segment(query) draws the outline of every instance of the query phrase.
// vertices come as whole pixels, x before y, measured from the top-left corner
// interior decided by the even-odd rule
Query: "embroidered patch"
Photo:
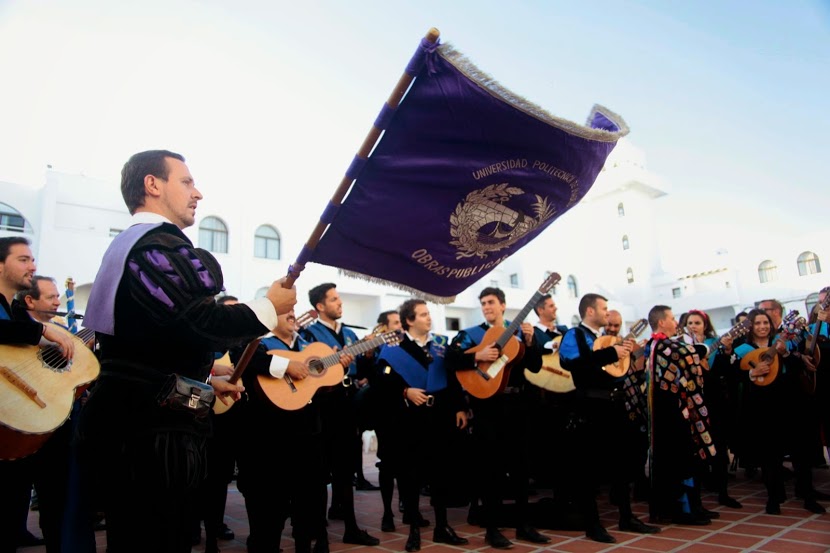
[[[692,398],[696,405],[701,405],[703,404],[703,400],[702,396],[698,393],[697,393],[692,396]]]
[[[708,433],[710,432],[703,432],[701,435],[703,441],[708,445],[712,443],[712,439],[710,434]]]
[[[660,384],[660,389],[666,391],[668,390],[668,383],[664,381],[661,381]]]
[[[703,417],[707,417],[708,415],[708,410],[706,406],[701,406],[699,410],[700,415]]]
[[[675,361],[679,360],[680,357],[678,353],[677,352],[673,352],[671,355],[671,359]]]
[[[678,392],[678,388],[676,384],[672,383],[670,387],[673,394],[675,394]]]
[[[686,386],[687,390],[691,392],[695,391],[696,387],[695,383],[690,381],[691,382],[688,382]]]
[[[388,375],[391,374],[391,367],[387,365],[384,370],[384,374]]]

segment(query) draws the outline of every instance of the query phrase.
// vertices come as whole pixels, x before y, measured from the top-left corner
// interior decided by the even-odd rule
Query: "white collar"
[[[339,334],[342,327],[342,325],[339,321],[335,320],[334,322],[334,326],[333,326],[322,319],[318,317],[318,322],[331,329],[335,331],[336,334]]]
[[[407,331],[406,332],[406,336],[411,340],[417,344],[422,348],[429,344],[429,343],[432,339],[433,334],[431,332],[427,334],[426,339],[423,343],[417,339],[411,334]]]
[[[131,225],[146,223],[167,223],[172,224],[174,223],[162,215],[154,212],[142,211],[132,215],[131,221]]]

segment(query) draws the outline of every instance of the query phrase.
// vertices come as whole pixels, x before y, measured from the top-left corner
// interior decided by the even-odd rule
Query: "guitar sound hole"
[[[325,367],[323,363],[320,359],[311,359],[308,365],[309,371],[310,376],[319,376],[325,371]]]
[[[48,346],[39,349],[38,354],[38,358],[44,366],[58,373],[64,372],[70,370],[71,366],[71,362],[64,358],[61,353],[60,349],[54,346]]]

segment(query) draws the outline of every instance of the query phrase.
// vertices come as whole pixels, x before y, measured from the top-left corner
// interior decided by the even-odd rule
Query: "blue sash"
[[[828,332],[828,325],[820,321],[817,322],[810,325],[809,330],[812,335],[816,332],[816,326],[820,324],[820,331],[819,336],[824,336],[825,338],[829,337]],[[2,315],[0,315],[0,318],[2,318]]]
[[[152,230],[162,225],[162,223],[142,223],[133,225],[115,237],[105,253],[103,260],[92,287],[87,304],[84,321],[84,327],[109,335],[115,335],[115,303],[118,288],[126,266],[129,254],[135,244],[145,235]]]
[[[267,351],[276,350],[293,351],[281,340],[272,335],[261,340],[261,342],[265,347]],[[300,336],[298,335],[295,342],[298,346],[300,351],[304,350],[309,343]]]
[[[733,351],[736,356],[741,359],[748,353],[755,350],[756,348],[748,344],[744,343],[736,347]]]
[[[320,322],[315,322],[305,329],[318,341],[338,350],[342,350],[344,346],[339,343],[332,332]],[[345,341],[345,346],[352,345],[358,341],[356,334],[350,329],[346,327],[341,328]],[[348,368],[347,372],[348,376],[355,376],[357,372],[356,362],[353,362]]]
[[[423,389],[429,394],[440,392],[447,388],[447,377],[444,357],[448,339],[440,335],[433,335],[432,339],[429,344],[429,351],[433,359],[427,370],[402,348],[383,345],[379,357],[386,360],[392,364],[392,368],[405,380],[410,387]]]
[[[11,319],[9,315],[3,307],[0,307],[0,320],[11,320]]]

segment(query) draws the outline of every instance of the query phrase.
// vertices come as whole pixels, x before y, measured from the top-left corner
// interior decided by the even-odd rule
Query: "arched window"
[[[760,283],[764,283],[771,282],[777,280],[777,265],[773,261],[769,260],[764,260],[758,267],[758,271],[759,279]]]
[[[228,253],[228,233],[227,226],[219,219],[213,216],[204,218],[199,227],[199,247],[215,253]]]
[[[568,292],[568,296],[571,298],[578,298],[578,289],[576,279],[573,275],[569,275],[567,280]]]
[[[255,237],[255,257],[260,258],[279,260],[281,256],[281,238],[279,232],[273,227],[269,225],[262,225],[256,230]]]
[[[618,215],[619,217],[623,217],[625,216],[625,212],[624,205],[622,202],[620,202],[617,207]]]
[[[629,267],[626,272],[627,281],[629,284],[634,282],[634,276],[633,271],[631,267]]]
[[[31,227],[19,211],[4,203],[0,203],[0,231],[23,232],[31,232]]]
[[[803,276],[820,273],[821,269],[819,259],[815,253],[807,251],[799,255],[797,261],[799,275]]]
[[[622,245],[624,250],[628,250],[630,246],[628,236],[626,235],[624,235],[622,239]]]

